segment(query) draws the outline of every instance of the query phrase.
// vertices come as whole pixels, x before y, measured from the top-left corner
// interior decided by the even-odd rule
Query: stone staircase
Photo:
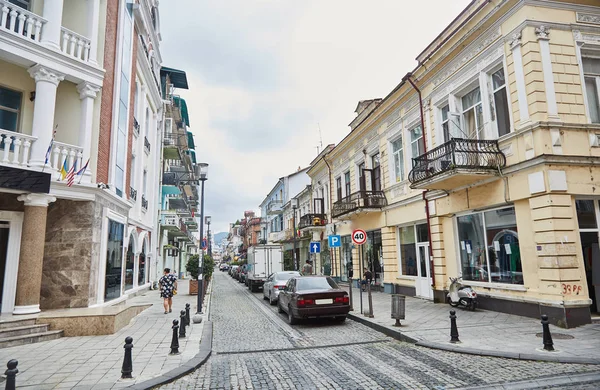
[[[6,348],[20,345],[52,340],[59,338],[63,336],[63,330],[57,330],[51,331],[48,324],[36,324],[36,319],[19,319],[21,320],[7,321],[0,321],[0,348]]]

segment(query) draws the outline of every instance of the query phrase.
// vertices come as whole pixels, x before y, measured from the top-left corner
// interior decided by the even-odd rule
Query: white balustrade
[[[0,164],[5,165],[9,165],[19,167],[21,166],[26,167],[29,163],[31,144],[38,138],[31,136],[18,133],[11,131],[0,129]]]
[[[67,166],[66,170],[68,171],[75,162],[77,163],[76,169],[79,170],[82,166],[82,162],[83,148],[73,145],[63,143],[54,141],[52,151],[51,161],[49,161],[53,169],[60,172],[66,158],[67,161]]]
[[[61,43],[61,51],[65,54],[72,57],[82,61],[87,62],[89,58],[91,44],[91,40],[79,34],[64,27],[61,27],[61,34],[62,38]]]
[[[0,30],[8,31],[8,32],[19,35],[36,42],[40,42],[41,40],[44,25],[47,21],[42,17],[24,9],[5,0],[0,0],[0,10],[1,14],[0,19]]]

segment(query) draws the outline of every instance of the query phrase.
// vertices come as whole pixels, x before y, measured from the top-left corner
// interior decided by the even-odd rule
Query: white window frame
[[[596,47],[588,47],[586,44],[586,49],[594,52],[593,55],[588,55],[590,54],[583,55],[580,50],[579,45],[577,51],[580,68],[581,80],[582,89],[584,97],[584,101],[588,123],[593,124],[597,124],[593,122],[592,123],[590,100],[588,96],[586,87],[585,82],[586,75],[583,69],[583,59],[585,58],[600,59],[600,46]],[[586,77],[592,77],[595,79],[597,94],[597,99],[600,103],[600,75],[592,75]],[[598,109],[600,117],[600,106]]]
[[[350,169],[349,168],[343,172],[343,183],[342,192],[344,196],[344,197],[348,197],[352,192],[351,175]],[[346,178],[348,178],[348,182],[346,182]],[[348,176],[345,175],[348,174]]]
[[[410,160],[410,164],[411,170],[413,166],[412,163],[412,159],[419,157],[419,155],[415,156],[413,156],[413,152],[412,147],[414,142],[418,142],[419,137],[418,139],[417,137],[417,141],[413,141],[412,138],[411,131],[415,129],[417,128],[415,127],[422,127],[420,122],[418,121],[414,121],[416,122],[407,127],[406,133],[408,138]],[[421,139],[423,139],[423,143],[426,141],[424,140],[425,134],[424,129],[422,129],[422,134],[420,138]]]
[[[390,159],[391,165],[390,174],[390,178],[392,182],[392,185],[403,182],[407,180],[405,158],[405,151],[404,138],[402,133],[393,138],[389,140],[389,150],[388,155],[392,157]],[[396,172],[395,158],[398,151],[394,152],[393,143],[401,139],[401,147],[399,150],[402,154],[402,165],[404,169],[402,170],[400,179],[399,181]]]
[[[417,275],[404,275],[402,272],[402,259],[401,250],[400,229],[407,227],[412,227],[413,229],[415,240],[415,249],[419,242],[417,236],[416,226],[427,223],[426,219],[417,221],[399,225],[396,226],[396,243],[398,262],[397,264],[398,268],[398,275],[405,279],[411,279],[416,280],[419,276],[417,271]],[[415,258],[415,265],[417,261]]]

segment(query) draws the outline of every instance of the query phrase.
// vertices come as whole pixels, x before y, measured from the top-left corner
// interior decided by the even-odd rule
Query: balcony
[[[387,206],[387,200],[383,191],[358,191],[334,203],[332,210],[332,217],[340,219],[349,219],[354,215],[360,214],[364,211],[379,210],[383,207]]]
[[[497,140],[454,139],[447,142],[418,157],[413,159],[413,168],[408,176],[412,188],[419,189],[431,189],[446,190],[472,184],[486,178],[496,176],[500,168],[506,167],[506,158],[500,149]]]
[[[268,203],[267,208],[267,214],[270,215],[274,215],[282,213],[283,207],[283,201],[281,200],[272,200]]]
[[[150,143],[147,137],[145,135],[144,140],[144,144],[146,153],[150,153]]]
[[[133,126],[135,135],[138,136],[140,131],[140,125],[136,118],[134,116],[133,122]]]
[[[307,228],[314,228],[314,230],[319,230],[324,229],[327,223],[326,216],[325,214],[307,214],[300,217],[298,227],[301,230]]]
[[[137,200],[137,190],[136,190],[132,187],[130,187],[130,192],[129,197],[135,201]]]
[[[146,196],[142,195],[141,203],[142,207],[143,210],[147,210],[148,208],[148,200],[144,197]]]
[[[179,225],[178,218],[175,214],[165,214],[164,211],[161,217],[161,225],[165,228],[169,230],[171,230],[178,229]]]

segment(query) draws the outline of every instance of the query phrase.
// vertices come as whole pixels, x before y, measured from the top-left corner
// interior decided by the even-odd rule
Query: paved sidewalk
[[[461,343],[450,344],[450,329],[449,310],[454,309],[447,304],[435,303],[418,298],[406,297],[406,319],[401,321],[401,328],[394,327],[395,320],[391,318],[391,293],[372,292],[374,318],[368,318],[360,313],[360,290],[353,287],[353,308],[350,317],[394,337],[411,341],[424,346],[467,353],[525,359],[600,364],[600,324],[592,324],[570,329],[565,329],[550,325],[556,352],[544,352],[542,338],[536,335],[542,332],[542,327],[539,319],[535,319],[479,309],[474,312],[456,307],[457,323]],[[363,292],[363,311],[368,312],[368,300],[367,293]]]
[[[195,312],[197,296],[188,295],[188,280],[179,280],[179,294],[173,298],[173,312],[165,315],[158,289],[152,290],[127,301],[132,304],[153,304],[115,334],[99,336],[65,337],[55,340],[26,345],[0,349],[0,362],[6,362],[11,359],[18,359],[17,387],[27,389],[110,389],[127,387],[167,373],[184,365],[196,356],[200,349],[201,338],[208,314],[209,307],[205,308],[202,323],[189,325],[186,330],[186,338],[179,339],[179,355],[169,355],[172,336],[172,321],[179,318],[179,313],[188,302],[192,305],[191,316]],[[121,380],[121,370],[124,354],[124,341],[127,336],[133,337],[133,379]],[[206,295],[205,304],[210,305],[210,290]]]

